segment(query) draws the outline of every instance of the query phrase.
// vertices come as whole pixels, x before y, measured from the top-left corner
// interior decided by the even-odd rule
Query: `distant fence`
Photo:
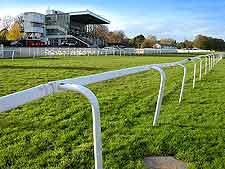
[[[11,58],[28,57],[32,57],[34,58],[42,56],[81,56],[86,55],[88,56],[93,55],[97,56],[102,55],[108,56],[106,55],[117,55],[121,56],[126,55],[138,55],[159,54],[166,54],[185,53],[208,53],[211,51],[207,50],[180,50],[175,48],[161,49],[148,48],[142,49],[129,48],[121,49],[113,49],[89,48],[57,48],[51,47],[29,48],[25,47],[21,48],[15,47],[9,47],[5,48],[1,47],[0,52],[0,58]]]
[[[16,48],[9,47],[11,48],[2,48],[0,54],[0,58],[11,58],[13,54],[14,57],[33,57],[33,58],[41,56],[79,56],[88,55],[86,56],[93,55],[97,56],[102,55],[106,55],[104,56],[111,55],[121,55],[119,56],[128,55],[136,55],[136,49],[132,48],[120,49],[115,49],[87,48],[55,48],[51,47],[33,48],[22,48],[14,47]]]
[[[213,51],[207,50],[203,50],[199,49],[195,50],[187,50],[181,49],[177,49],[177,53],[209,53]]]
[[[171,48],[165,49],[167,48],[163,49],[159,49],[149,48],[145,48],[143,49],[135,49],[137,54],[143,55],[152,54],[170,54],[177,53],[177,49],[173,48]]]

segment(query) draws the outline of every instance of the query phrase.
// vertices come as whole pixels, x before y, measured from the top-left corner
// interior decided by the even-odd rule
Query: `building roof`
[[[88,10],[84,11],[73,12],[69,13],[70,16],[72,20],[73,21],[85,24],[110,24],[110,21],[92,12]]]
[[[23,15],[27,15],[31,14],[44,16],[44,14],[36,12],[24,12]]]

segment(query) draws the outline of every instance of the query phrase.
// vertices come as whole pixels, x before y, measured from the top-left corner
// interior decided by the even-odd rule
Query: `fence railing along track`
[[[85,56],[83,55],[89,56],[93,55],[94,56],[98,56],[103,55],[101,56],[116,55],[122,56],[129,55],[127,56],[138,55],[149,55],[153,54],[159,55],[164,54],[168,54],[183,53],[178,51],[180,50],[173,48],[167,48],[169,49],[164,48],[160,49],[148,48],[143,49],[127,48],[122,49],[116,48],[78,48],[58,47],[2,47],[4,46],[0,47],[0,58],[12,58],[12,51],[14,52],[13,57],[18,58],[24,57],[37,58],[43,56],[48,56],[52,57],[57,56]],[[198,50],[192,50],[187,53],[196,53]],[[199,50],[201,52],[205,52],[209,53],[210,51]]]
[[[102,151],[101,130],[100,113],[98,99],[92,91],[85,86],[96,83],[129,75],[148,71],[152,69],[159,72],[161,78],[159,91],[157,103],[153,122],[153,126],[156,126],[158,122],[161,107],[163,99],[164,91],[166,83],[166,73],[162,68],[179,66],[183,67],[184,71],[179,100],[180,104],[184,94],[184,89],[186,78],[187,71],[186,64],[194,62],[193,87],[194,89],[196,82],[197,63],[200,63],[200,75],[202,79],[203,61],[205,61],[205,73],[209,72],[223,57],[225,53],[213,53],[215,54],[203,55],[187,59],[177,62],[161,64],[153,64],[124,69],[113,71],[92,75],[75,78],[68,79],[56,81],[34,87],[26,90],[11,94],[6,96],[0,97],[0,112],[8,111],[22,105],[49,95],[54,93],[61,92],[68,90],[80,93],[86,97],[91,105],[92,109],[93,127],[94,148],[95,166],[96,169],[103,169],[102,158]]]

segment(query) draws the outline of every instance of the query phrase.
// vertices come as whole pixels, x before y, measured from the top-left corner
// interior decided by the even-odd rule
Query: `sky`
[[[182,41],[186,39],[193,40],[196,35],[200,34],[225,39],[225,0],[152,0],[0,0],[0,17],[7,15],[15,16],[23,12],[33,11],[36,12],[45,13],[48,8],[70,12],[79,11],[88,9],[102,16],[111,21],[109,28],[111,30],[123,30],[129,38],[131,38],[138,34],[142,34],[146,36],[150,35],[154,35],[158,38],[173,38],[179,41]]]

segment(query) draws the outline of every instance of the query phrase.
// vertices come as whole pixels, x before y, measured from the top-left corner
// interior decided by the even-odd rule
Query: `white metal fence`
[[[136,49],[136,53],[139,54],[143,55],[154,54],[172,54],[177,53],[177,49],[175,48],[167,48],[169,49],[165,48],[160,49],[150,48],[145,48],[143,49]]]
[[[214,53],[216,54],[203,55],[192,58],[186,59],[182,61],[172,63],[160,64],[153,64],[147,65],[107,72],[99,74],[92,75],[69,79],[51,82],[47,84],[42,85],[19,92],[11,94],[6,96],[0,97],[0,112],[4,112],[38,99],[49,95],[54,93],[61,92],[68,90],[81,93],[87,98],[90,103],[92,108],[93,128],[94,145],[95,169],[103,169],[102,160],[102,151],[101,130],[100,113],[98,99],[92,91],[86,87],[87,85],[129,75],[142,72],[148,71],[152,69],[158,71],[161,76],[161,80],[157,103],[154,117],[153,126],[157,125],[164,93],[164,89],[166,84],[166,74],[163,68],[168,67],[172,67],[179,66],[184,69],[183,81],[182,82],[179,100],[180,103],[184,94],[184,89],[186,78],[187,70],[185,65],[193,61],[194,65],[193,88],[195,88],[196,80],[197,65],[199,64],[199,73],[200,71],[199,79],[201,80],[203,72],[203,69],[205,69],[205,74],[211,70],[222,58],[225,55],[222,53]]]
[[[30,57],[34,58],[42,56],[78,56],[86,55],[88,56],[93,55],[97,56],[102,55],[108,56],[106,55],[121,55],[119,56],[128,55],[134,55],[138,54],[134,48],[118,49],[112,49],[88,48],[54,48],[50,47],[36,48],[17,48],[19,47],[14,48],[10,47],[11,48],[2,48],[0,54],[0,58],[12,58],[12,51],[15,54],[13,56],[16,58],[26,57]],[[11,53],[8,52],[10,52],[11,50]]]
[[[10,47],[5,48],[1,47],[0,56],[0,58],[13,58],[30,57],[34,58],[42,56],[80,56],[85,55],[89,56],[93,55],[97,56],[102,55],[108,56],[106,55],[117,55],[122,56],[127,55],[131,56],[132,55],[138,55],[159,54],[164,54],[183,53],[196,53],[209,52],[211,51],[199,50],[187,50],[167,49],[157,49],[149,48],[141,49],[129,48],[121,49],[111,48],[107,49],[93,48],[55,48],[51,47],[35,48],[26,48]]]
[[[209,53],[212,51],[208,50],[203,50],[199,49],[195,50],[187,50],[181,49],[177,49],[177,53]]]

